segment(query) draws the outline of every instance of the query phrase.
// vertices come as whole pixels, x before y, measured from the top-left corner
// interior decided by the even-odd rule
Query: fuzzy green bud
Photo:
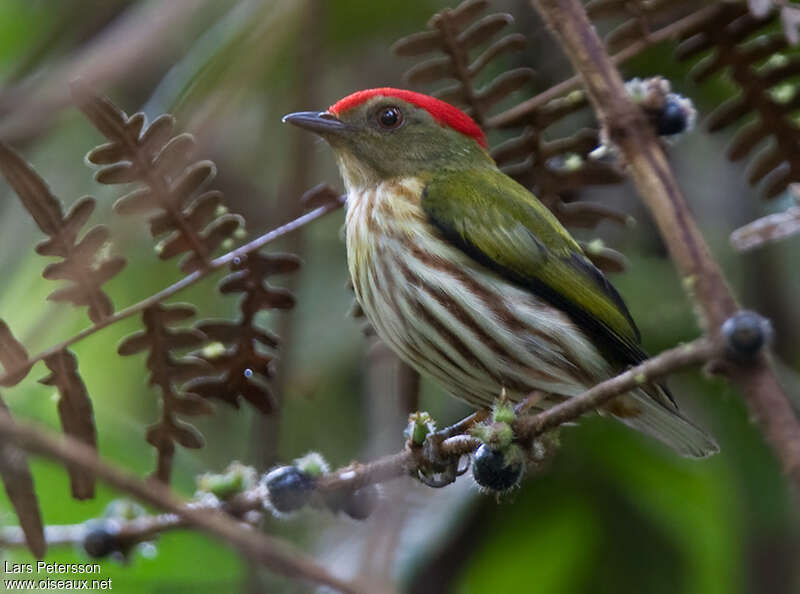
[[[479,440],[495,449],[502,450],[510,446],[514,438],[513,430],[509,424],[504,422],[497,422],[488,424],[479,424],[472,428],[471,434]]]
[[[295,460],[294,465],[302,472],[312,478],[317,478],[329,472],[330,468],[327,462],[322,455],[316,452],[309,452],[304,456]]]
[[[201,352],[204,358],[209,359],[214,359],[221,356],[226,353],[226,348],[224,344],[218,341],[214,341],[209,343],[202,348]]]
[[[584,162],[583,158],[579,154],[575,153],[571,153],[564,159],[564,169],[571,172],[579,170],[583,166]]]
[[[597,238],[592,240],[585,244],[585,251],[591,254],[601,254],[605,249],[605,242],[601,239]]]
[[[421,411],[409,414],[409,421],[405,433],[406,438],[415,445],[421,446],[429,434],[435,432],[436,428],[435,422],[429,413]]]
[[[493,408],[493,418],[495,422],[509,424],[513,422],[516,417],[514,407],[507,401],[497,401]]]
[[[227,500],[236,495],[254,486],[256,481],[256,473],[254,469],[236,461],[231,463],[225,471],[219,474],[211,473],[206,473],[198,476],[196,481],[198,491],[212,494],[222,501]]]

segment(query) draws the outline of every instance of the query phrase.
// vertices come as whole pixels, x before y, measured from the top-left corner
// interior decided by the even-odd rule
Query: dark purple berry
[[[473,476],[478,485],[488,490],[498,492],[506,491],[514,487],[520,482],[523,472],[523,465],[521,461],[512,463],[507,465],[503,451],[493,449],[483,443],[475,453],[472,466]]]
[[[739,357],[747,358],[754,357],[772,338],[774,332],[770,321],[757,313],[749,310],[743,310],[736,313],[725,321],[722,326],[722,333],[726,340],[729,351]]]
[[[115,535],[103,526],[97,526],[88,530],[84,536],[82,545],[87,554],[93,558],[103,558],[118,550],[119,546]]]
[[[342,503],[342,511],[351,517],[358,520],[365,520],[371,515],[379,503],[380,495],[378,488],[374,485],[368,485],[352,492]]]
[[[315,481],[310,476],[294,466],[283,466],[270,471],[265,478],[265,484],[269,493],[269,500],[272,506],[276,511],[286,513],[297,510],[307,504],[315,487]]]
[[[672,99],[667,99],[663,107],[658,114],[656,120],[656,128],[658,135],[667,136],[678,134],[686,130],[688,124],[687,111],[678,102]]]

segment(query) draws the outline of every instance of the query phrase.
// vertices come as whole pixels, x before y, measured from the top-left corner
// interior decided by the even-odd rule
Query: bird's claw
[[[437,470],[418,467],[415,472],[415,478],[427,486],[434,488],[443,488],[455,482],[456,478],[464,474],[469,468],[469,462],[460,468],[461,459],[448,462],[446,466]]]
[[[421,469],[417,469],[416,477],[420,482],[429,487],[434,488],[442,488],[454,483],[457,476],[453,470],[455,466],[455,463],[449,467],[444,472],[429,474]]]
[[[427,436],[417,456],[417,465],[413,474],[418,480],[427,486],[434,488],[442,488],[455,482],[456,478],[464,474],[470,468],[468,463],[462,468],[460,464],[462,458],[452,459],[441,454],[441,444],[449,435],[448,428]]]

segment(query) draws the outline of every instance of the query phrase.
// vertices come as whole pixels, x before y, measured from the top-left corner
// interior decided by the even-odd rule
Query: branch
[[[199,528],[208,531],[233,544],[265,565],[289,575],[286,571],[276,569],[270,547],[251,538],[245,539],[239,535],[232,537],[236,523],[249,513],[270,508],[270,492],[264,482],[237,494],[221,504],[204,500],[187,504],[175,501],[169,490],[159,484],[147,483],[116,470],[99,460],[94,452],[72,438],[57,439],[44,434],[33,427],[16,422],[6,415],[0,415],[0,433],[21,447],[88,470],[112,485],[170,513],[143,517],[121,523],[113,536],[116,551],[150,540],[163,532],[183,528]],[[668,350],[617,376],[595,386],[583,394],[535,415],[519,416],[513,425],[515,437],[520,441],[529,441],[544,433],[593,411],[615,397],[647,382],[654,381],[680,369],[723,358],[726,352],[720,344],[701,338],[690,343]],[[365,464],[354,463],[323,475],[313,482],[314,491],[323,496],[356,491],[373,484],[385,482],[415,473],[426,464],[425,453],[420,447],[407,445],[403,450]],[[458,461],[462,456],[472,454],[481,444],[480,440],[468,434],[472,426],[486,418],[486,413],[478,411],[439,434],[447,436],[438,447],[437,455],[447,461]],[[48,546],[83,544],[89,526],[82,524],[46,527],[45,534]],[[0,546],[24,546],[24,537],[18,527],[6,527],[0,531]],[[208,515],[214,518],[212,522],[199,522],[195,519]]]
[[[619,65],[628,61],[637,56],[646,49],[663,42],[679,39],[684,32],[689,30],[704,22],[717,9],[713,5],[701,9],[669,25],[651,33],[645,38],[637,41],[610,57],[614,64]],[[517,125],[517,121],[520,117],[557,98],[565,95],[581,86],[581,78],[578,74],[552,86],[531,98],[516,105],[489,119],[486,124],[486,128],[501,128]]]
[[[56,460],[65,464],[85,469],[115,488],[159,509],[173,514],[187,525],[207,532],[230,544],[250,559],[263,565],[284,576],[325,585],[345,593],[362,594],[365,590],[353,583],[340,579],[302,553],[288,548],[284,543],[254,530],[233,519],[218,509],[188,505],[177,498],[170,489],[154,481],[144,481],[128,472],[117,469],[98,457],[94,450],[73,438],[65,436],[56,437],[39,429],[32,424],[14,421],[6,412],[0,412],[0,434],[3,440],[19,448]]]
[[[107,543],[105,552],[91,552],[87,546],[87,553],[97,557],[102,557],[114,551],[126,551],[138,544],[152,540],[162,533],[178,529],[191,527],[190,523],[184,518],[174,513],[163,513],[154,515],[148,515],[126,520],[112,518],[115,524],[113,533],[108,536],[113,539],[113,543]],[[216,503],[186,503],[187,507],[202,511],[210,511],[221,510],[238,520],[243,520],[246,514],[263,510],[264,503],[263,488],[259,486],[243,493],[220,505]],[[65,546],[80,547],[86,544],[86,537],[94,527],[88,522],[75,524],[44,526],[45,541],[48,547]],[[8,526],[0,529],[0,548],[28,547],[24,534],[18,526]]]
[[[534,4],[555,35],[575,68],[580,74],[599,119],[624,158],[639,194],[651,212],[668,247],[671,257],[683,280],[684,287],[698,310],[702,327],[714,337],[719,333],[724,321],[736,312],[738,306],[718,265],[711,255],[672,172],[660,143],[646,120],[645,113],[633,103],[626,91],[621,77],[578,0],[534,0]],[[788,399],[778,383],[767,356],[761,354],[756,360],[747,364],[730,365],[730,380],[741,386],[747,402],[780,460],[787,475],[800,487],[800,424]]]
[[[283,225],[272,230],[235,249],[212,260],[207,267],[195,271],[169,286],[143,300],[100,320],[69,338],[30,357],[23,364],[5,369],[0,378],[0,385],[10,378],[29,369],[32,365],[53,355],[109,326],[127,318],[138,314],[149,307],[161,303],[167,299],[202,280],[215,271],[230,265],[249,253],[257,251],[269,243],[290,233],[333,211],[338,210],[344,203],[343,196],[324,204]]]
[[[645,383],[650,382],[683,368],[708,362],[724,356],[724,349],[703,337],[692,342],[666,351],[616,376],[597,385],[578,396],[537,414],[519,417],[513,426],[515,438],[520,441],[528,441],[567,422],[574,421],[584,414],[593,411],[615,397]],[[325,475],[318,480],[317,487],[319,491],[355,490],[370,484],[382,482],[403,476],[418,470],[424,461],[422,451],[418,448],[408,447],[402,451],[379,459],[367,464],[356,463]],[[474,421],[484,418],[472,416],[454,426],[460,433],[447,438],[440,444],[438,454],[443,458],[454,460],[471,453],[480,445],[481,441],[466,434]]]

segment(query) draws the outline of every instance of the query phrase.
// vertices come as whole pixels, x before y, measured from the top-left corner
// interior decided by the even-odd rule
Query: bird
[[[331,146],[346,190],[345,240],[349,272],[357,301],[378,336],[405,362],[475,408],[487,409],[503,394],[514,403],[535,392],[545,395],[536,407],[543,409],[580,395],[591,387],[647,359],[640,333],[620,294],[548,208],[526,188],[501,171],[489,153],[485,133],[467,113],[437,98],[405,89],[386,87],[356,91],[323,110],[290,113],[281,120],[319,135]],[[665,385],[645,383],[596,410],[665,443],[683,456],[700,459],[719,451],[715,440],[681,413]]]

